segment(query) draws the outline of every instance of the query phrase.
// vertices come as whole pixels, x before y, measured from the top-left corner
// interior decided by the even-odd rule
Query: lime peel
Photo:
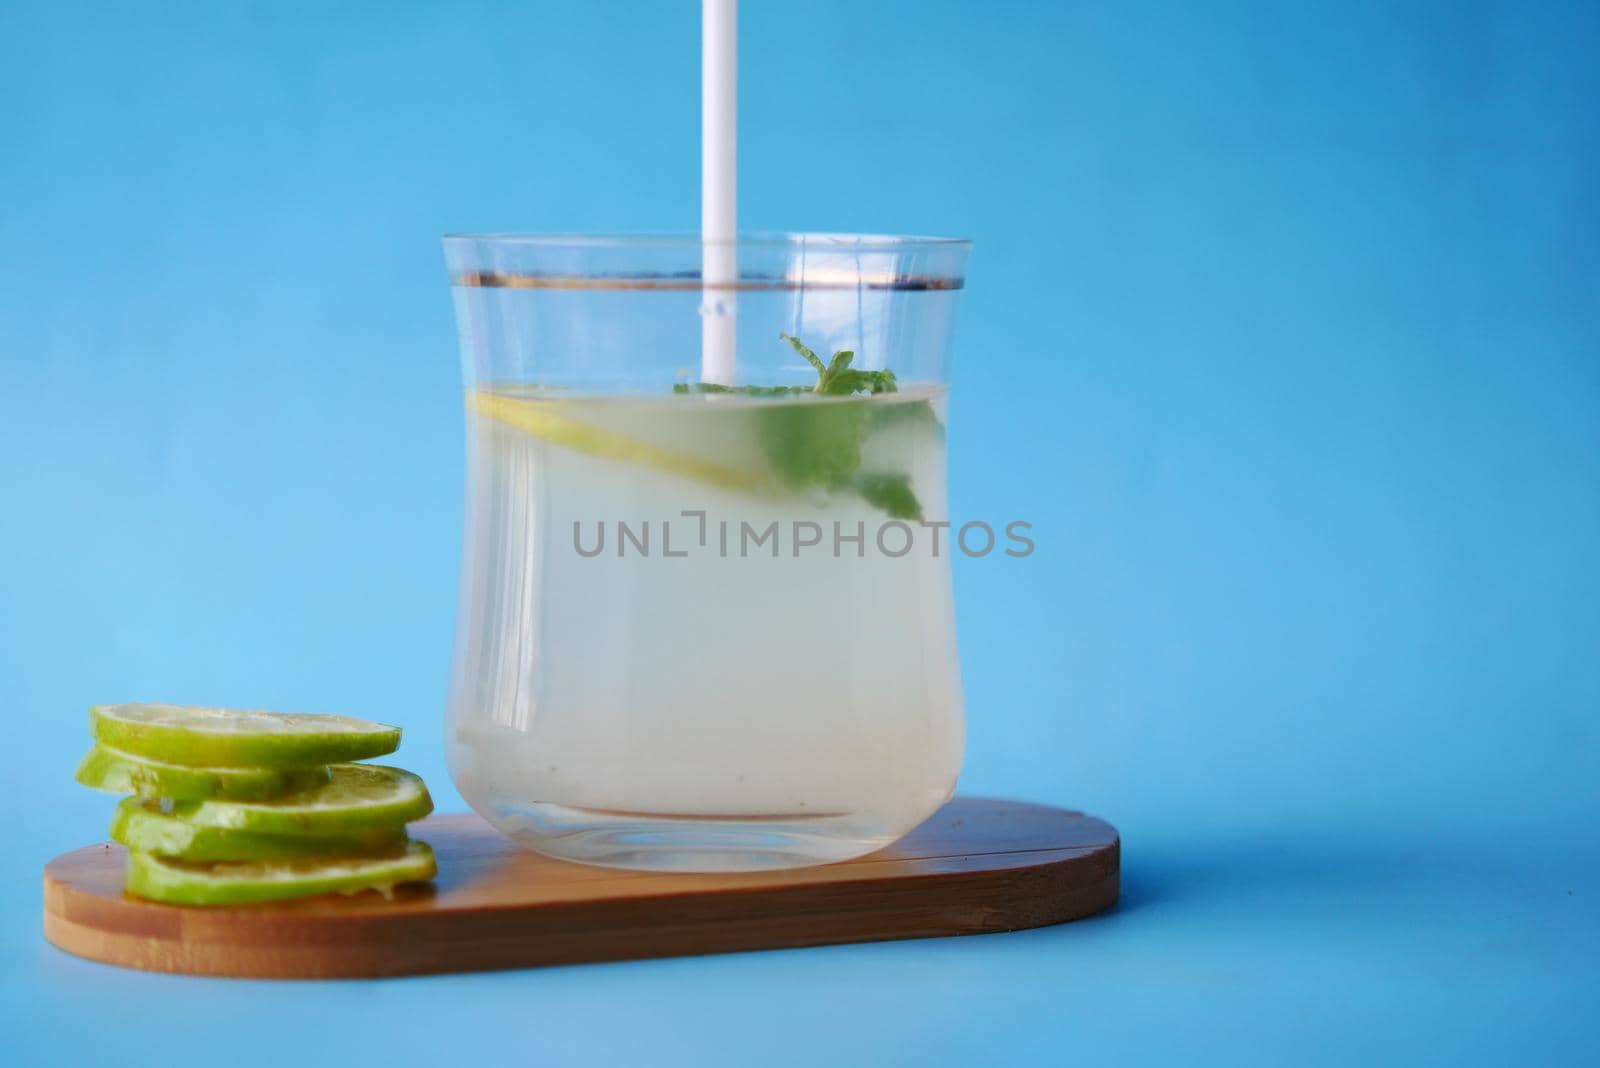
[[[325,835],[297,835],[265,834],[215,827],[196,826],[183,818],[162,812],[154,803],[128,798],[118,806],[110,830],[110,837],[133,851],[197,862],[237,861],[242,862],[349,856],[396,850],[407,841],[404,825]]]
[[[724,489],[767,496],[783,494],[784,489],[776,480],[764,474],[751,472],[660,447],[558,414],[548,403],[484,391],[474,391],[468,394],[468,406],[479,414],[539,439],[589,455],[658,470]]]
[[[411,840],[403,848],[383,855],[253,863],[196,864],[140,852],[129,852],[125,886],[129,893],[152,900],[181,905],[236,905],[332,893],[353,893],[372,888],[386,894],[396,884],[430,880],[437,872],[435,857],[426,843]]]
[[[302,769],[194,767],[146,759],[98,744],[84,758],[75,772],[76,782],[104,792],[181,800],[228,799],[235,800],[261,800],[327,781],[329,776],[326,766]]]
[[[90,710],[91,732],[98,743],[149,760],[192,767],[301,768],[380,756],[394,751],[400,743],[400,728],[353,717],[257,711],[144,703],[96,706]]]
[[[176,802],[171,814],[192,825],[271,834],[322,835],[389,827],[419,819],[432,811],[432,801],[420,776],[389,766],[363,764],[335,764],[329,769],[330,779],[325,783],[265,801],[223,801],[219,800]]]

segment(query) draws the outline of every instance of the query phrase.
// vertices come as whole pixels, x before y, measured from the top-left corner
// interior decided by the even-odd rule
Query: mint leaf
[[[813,393],[812,387],[798,386],[744,386],[732,387],[714,383],[675,383],[672,391],[677,394],[736,394],[752,396],[780,396]]]
[[[905,404],[879,405],[849,404],[805,404],[777,406],[761,410],[757,424],[759,441],[771,467],[783,482],[795,490],[851,491],[894,518],[921,520],[922,511],[906,474],[860,471],[862,446],[873,430],[905,419],[926,420],[938,428],[939,422],[927,400]],[[898,384],[893,371],[853,369],[854,351],[837,351],[827,363],[795,336],[779,334],[819,375],[815,386],[727,386],[710,383],[676,383],[672,389],[679,394],[735,394],[760,397],[812,394],[835,397],[898,392]]]
[[[862,445],[869,429],[869,415],[863,404],[798,404],[775,407],[760,412],[757,433],[770,465],[783,481],[797,490],[816,489],[835,490],[847,488],[860,466]]]
[[[827,369],[819,357],[795,337],[790,335],[780,333],[780,338],[786,341],[803,357],[814,367],[820,376],[826,376]]]
[[[826,366],[817,355],[794,336],[780,333],[780,338],[786,341],[818,371],[819,380],[812,392],[823,395],[846,396],[861,392],[876,394],[897,391],[897,380],[891,370],[873,371],[850,369],[855,352],[848,350],[838,351]]]
[[[897,519],[921,521],[923,517],[919,503],[910,487],[909,476],[902,474],[870,473],[857,476],[854,482],[854,489],[863,499],[886,512],[891,517]]]

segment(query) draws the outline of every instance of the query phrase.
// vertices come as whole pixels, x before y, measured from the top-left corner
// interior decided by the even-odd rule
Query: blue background
[[[1600,8],[1591,3],[1119,4],[746,3],[742,28],[742,220],[748,227],[960,233],[978,241],[957,346],[951,482],[958,517],[1031,519],[1040,548],[1031,559],[957,560],[957,593],[971,726],[963,789],[1084,807],[1118,823],[1127,849],[1124,904],[1093,922],[1006,936],[370,983],[263,985],[132,974],[67,958],[39,938],[39,868],[49,856],[100,836],[111,802],[70,784],[90,702],[138,698],[366,713],[407,727],[402,757],[455,809],[439,742],[453,619],[463,456],[454,331],[437,237],[448,230],[692,230],[698,223],[698,13],[693,3],[202,3],[0,5],[0,691],[10,812],[0,820],[0,1028],[22,1063],[167,1063],[219,1047],[240,1066],[308,1055],[605,1063],[1057,1062],[1282,1064],[1576,1062],[1600,1044],[1600,775]]]

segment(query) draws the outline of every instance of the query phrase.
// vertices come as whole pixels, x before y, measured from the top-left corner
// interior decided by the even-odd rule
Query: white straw
[[[735,382],[735,303],[732,285],[738,278],[736,238],[736,82],[737,0],[703,0],[702,21],[702,279],[707,288],[702,291],[702,381],[732,386]]]

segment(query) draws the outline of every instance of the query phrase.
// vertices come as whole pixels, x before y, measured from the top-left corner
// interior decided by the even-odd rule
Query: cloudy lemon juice
[[[524,387],[469,392],[469,539],[451,740],[452,772],[465,798],[500,827],[536,848],[575,859],[639,866],[761,868],[843,859],[888,844],[934,811],[952,792],[961,758],[962,718],[947,557],[943,390],[896,388],[892,376],[849,379],[848,355],[818,365],[826,394],[812,389],[729,391],[695,385],[667,395],[595,397]]]

